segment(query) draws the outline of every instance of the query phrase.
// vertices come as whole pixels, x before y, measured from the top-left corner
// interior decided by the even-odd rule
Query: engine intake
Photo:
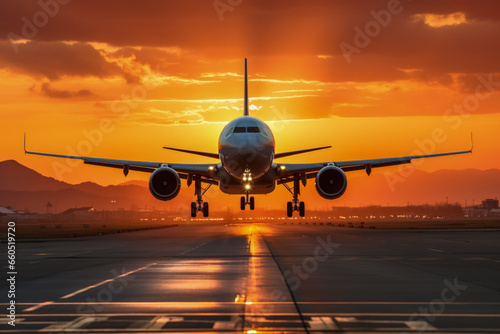
[[[176,171],[171,168],[167,167],[162,167],[155,170],[152,174],[149,181],[149,188],[152,195],[156,198],[163,201],[171,200],[177,196],[179,192],[181,187],[180,178]]]
[[[334,166],[328,166],[321,169],[318,173],[316,177],[316,189],[320,196],[326,199],[334,199],[338,198],[343,195],[346,189],[347,185],[347,179],[345,174],[343,170],[338,167]]]

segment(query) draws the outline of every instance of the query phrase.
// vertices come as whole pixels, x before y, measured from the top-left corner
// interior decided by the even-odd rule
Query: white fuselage
[[[222,167],[219,172],[221,179],[220,188],[223,192],[233,194],[256,193],[268,193],[274,190],[275,185],[274,176],[274,170],[272,168],[275,151],[275,142],[273,134],[267,125],[262,121],[256,118],[249,116],[243,116],[233,120],[226,125],[220,135],[218,149]],[[248,183],[251,187],[245,187]]]

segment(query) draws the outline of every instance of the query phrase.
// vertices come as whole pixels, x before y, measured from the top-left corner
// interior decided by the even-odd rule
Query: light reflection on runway
[[[287,287],[278,266],[263,239],[258,228],[252,225],[249,237],[250,253],[248,268],[247,291],[245,303],[245,314],[243,330],[249,331],[256,330],[257,332],[265,330],[266,331],[277,329],[277,321],[270,321],[267,317],[268,315],[277,313],[286,314],[290,319],[294,319],[295,330],[304,330],[300,327],[302,323],[299,315],[290,295]],[[268,281],[268,285],[263,283]]]
[[[24,269],[18,283],[17,310],[17,325],[14,330],[6,324],[7,317],[0,320],[0,331],[24,333],[41,332],[63,333],[68,332],[130,332],[134,333],[153,332],[243,332],[248,334],[266,332],[294,333],[319,332],[403,332],[492,333],[500,329],[500,293],[497,285],[500,280],[500,253],[497,245],[499,232],[447,232],[351,230],[327,226],[253,225],[227,226],[220,225],[185,225],[163,231],[150,231],[79,239],[20,243],[19,257]],[[454,301],[438,303],[444,288],[455,282],[460,289]],[[300,278],[299,284],[286,284],[283,271]],[[321,262],[313,263],[315,251],[320,245],[321,255],[330,254]],[[5,296],[8,288],[3,283],[0,294]],[[337,246],[331,254],[327,253],[334,242]],[[41,258],[35,254],[50,254]],[[32,263],[31,258],[37,258],[38,263]],[[67,257],[68,249],[74,255]]]

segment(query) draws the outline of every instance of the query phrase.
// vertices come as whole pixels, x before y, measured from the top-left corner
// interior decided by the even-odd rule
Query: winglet
[[[471,142],[470,151],[472,154],[473,148],[473,135],[471,131]]]
[[[24,153],[26,154],[27,153],[26,146],[26,132],[24,132]]]
[[[249,116],[248,101],[248,81],[247,64],[247,60],[245,57],[245,62],[244,87],[244,116]]]

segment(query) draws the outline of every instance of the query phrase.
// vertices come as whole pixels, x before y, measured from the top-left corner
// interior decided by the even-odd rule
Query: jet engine
[[[319,171],[316,177],[316,184],[315,182],[316,189],[320,196],[326,199],[334,199],[338,198],[343,195],[346,189],[347,185],[347,179],[345,174],[343,170],[338,167],[334,166],[326,166]]]
[[[176,171],[171,168],[167,167],[162,167],[155,170],[152,174],[149,181],[149,188],[151,193],[156,199],[164,201],[170,200],[176,197],[180,190],[181,185],[179,176]]]

